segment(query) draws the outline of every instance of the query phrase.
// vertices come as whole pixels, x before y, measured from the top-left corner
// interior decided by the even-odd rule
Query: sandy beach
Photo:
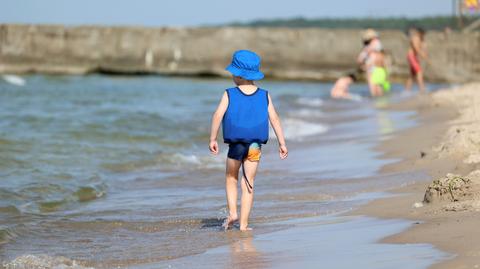
[[[426,171],[432,179],[423,181],[397,189],[394,193],[399,195],[392,198],[379,199],[352,213],[373,216],[386,219],[397,218],[410,220],[415,224],[403,233],[387,237],[380,242],[387,243],[429,243],[448,253],[454,254],[454,257],[432,266],[431,268],[480,268],[480,234],[476,231],[480,223],[478,212],[480,208],[478,189],[480,181],[478,170],[480,166],[478,152],[480,129],[478,124],[480,117],[480,83],[472,83],[446,90],[442,90],[429,95],[420,96],[400,105],[391,107],[388,109],[413,109],[418,112],[419,126],[400,133],[394,138],[382,144],[379,149],[386,152],[385,156],[403,158],[400,162],[382,167],[382,173],[388,173],[399,171]],[[447,184],[447,192],[437,185]],[[425,196],[426,191],[430,186],[430,192]]]

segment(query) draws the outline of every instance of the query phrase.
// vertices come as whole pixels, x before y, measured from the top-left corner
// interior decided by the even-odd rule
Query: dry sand
[[[454,258],[433,266],[431,268],[480,268],[480,207],[480,83],[471,83],[448,90],[444,90],[428,95],[424,95],[392,108],[397,110],[406,109],[414,109],[419,112],[419,126],[403,132],[380,146],[380,150],[386,153],[387,157],[401,157],[403,161],[383,167],[383,172],[410,171],[423,170],[429,173],[433,179],[400,188],[394,192],[403,195],[377,200],[354,212],[356,214],[361,214],[384,218],[399,218],[412,220],[416,225],[402,233],[385,238],[381,242],[396,243],[431,243],[441,250],[454,254]]]

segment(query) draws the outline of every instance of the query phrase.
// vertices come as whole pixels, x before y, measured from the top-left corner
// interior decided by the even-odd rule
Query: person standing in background
[[[362,50],[359,54],[357,58],[357,63],[362,71],[367,72],[367,77],[368,77],[370,69],[375,65],[378,54],[383,50],[383,46],[376,31],[372,29],[367,29],[362,35],[362,41],[364,46]]]
[[[410,77],[408,78],[405,86],[406,90],[411,90],[414,79],[418,84],[419,89],[421,92],[425,92],[424,78],[420,60],[428,61],[428,57],[426,51],[424,41],[425,32],[422,28],[416,27],[412,27],[408,30],[409,42],[409,49],[407,54],[407,58],[410,70]]]
[[[372,29],[366,29],[362,35],[363,48],[357,58],[357,62],[358,68],[353,72],[349,73],[349,74],[338,79],[331,90],[331,98],[341,98],[352,99],[353,95],[349,94],[349,86],[363,76],[368,83],[369,90],[372,97],[378,97],[390,91],[390,84],[388,80],[388,74],[385,62],[385,55],[382,44],[376,31]]]

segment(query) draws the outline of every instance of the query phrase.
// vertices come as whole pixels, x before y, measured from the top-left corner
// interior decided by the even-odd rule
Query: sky
[[[216,0],[77,0],[0,0],[0,23],[33,23],[79,25],[85,24],[106,25],[166,26],[188,26],[213,25],[234,22],[246,22],[257,19],[287,18],[298,17],[314,18],[329,17],[377,17],[400,16],[413,17],[437,15],[450,15],[452,11],[452,0],[323,0],[244,0],[238,1]]]

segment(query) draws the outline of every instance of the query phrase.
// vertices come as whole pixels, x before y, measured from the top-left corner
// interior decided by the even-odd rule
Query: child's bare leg
[[[405,89],[409,91],[411,90],[413,81],[412,77],[410,76],[407,80],[405,85]]]
[[[370,95],[373,97],[376,95],[374,87],[375,86],[370,83],[368,83],[369,87]]]
[[[381,86],[376,85],[372,83],[369,83],[369,88],[371,96],[374,97],[381,96],[382,94],[380,87]]]
[[[248,226],[248,221],[250,213],[253,203],[253,189],[251,189],[249,193],[246,182],[242,174],[242,180],[241,184],[242,192],[241,203],[240,226],[240,230],[245,231],[250,229]],[[257,169],[258,165],[258,161],[253,161],[245,160],[244,165],[245,173],[247,177],[249,182],[253,187]]]
[[[237,198],[238,196],[237,192],[238,178],[238,174],[241,162],[227,157],[226,170],[226,191],[227,203],[229,211],[229,215],[227,220],[225,224],[225,228],[230,228],[233,223],[238,220],[237,209]]]
[[[425,92],[425,88],[423,76],[423,72],[418,72],[416,76],[418,85],[420,90],[420,91]]]
[[[377,85],[373,86],[375,87],[376,96],[379,97],[377,96],[382,96],[383,94],[383,90],[382,86]]]

